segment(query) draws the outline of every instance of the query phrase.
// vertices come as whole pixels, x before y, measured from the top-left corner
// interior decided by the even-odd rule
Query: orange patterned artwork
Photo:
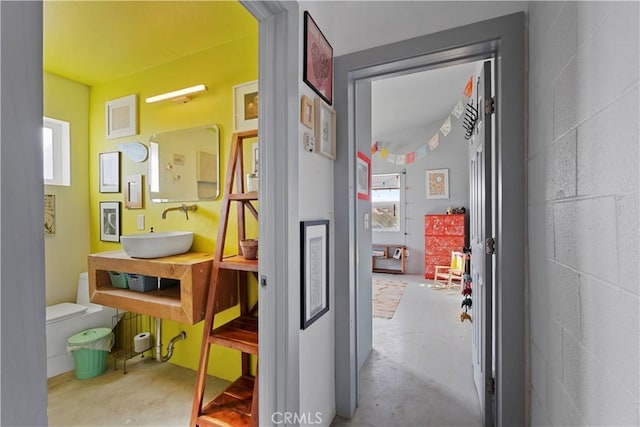
[[[427,188],[426,197],[428,199],[449,199],[448,169],[439,169],[437,170],[427,170],[426,175],[426,184]]]

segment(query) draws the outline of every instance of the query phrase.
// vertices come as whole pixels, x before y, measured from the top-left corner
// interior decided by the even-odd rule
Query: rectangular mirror
[[[219,195],[219,129],[214,124],[155,134],[149,138],[149,189],[152,202],[180,202],[204,200],[215,200]]]

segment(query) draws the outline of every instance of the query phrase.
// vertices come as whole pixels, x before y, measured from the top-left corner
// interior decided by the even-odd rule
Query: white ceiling
[[[466,100],[463,94],[464,87],[477,68],[478,62],[470,63],[410,74],[372,82],[372,140],[384,140],[393,146],[397,139],[393,136],[401,135],[415,129],[424,129],[436,122],[444,121],[459,100]]]

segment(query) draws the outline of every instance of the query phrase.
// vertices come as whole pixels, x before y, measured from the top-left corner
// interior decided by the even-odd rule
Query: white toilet
[[[112,319],[117,313],[116,309],[96,304],[90,303],[89,294],[88,273],[84,272],[79,275],[76,303],[61,303],[46,307],[46,330],[47,352],[47,374],[48,378],[74,369],[72,356],[66,352],[67,339],[73,335],[84,330],[97,327],[112,327]]]

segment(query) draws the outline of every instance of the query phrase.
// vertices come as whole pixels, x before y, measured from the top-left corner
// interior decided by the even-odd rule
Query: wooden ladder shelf
[[[244,192],[243,142],[257,137],[257,130],[233,133],[229,160],[224,187],[220,219],[205,313],[204,330],[192,409],[190,426],[258,426],[258,375],[250,375],[250,355],[258,356],[258,329],[257,302],[252,308],[248,307],[247,293],[248,275],[253,273],[257,282],[258,261],[245,259],[242,255],[238,244],[238,255],[224,257],[224,250],[231,204],[237,203],[238,241],[246,239],[245,209],[258,221],[258,212],[253,203],[258,200],[257,192]],[[242,375],[225,390],[208,403],[203,403],[210,351],[213,344],[241,351],[242,365]],[[240,303],[240,316],[213,329],[215,314]]]

